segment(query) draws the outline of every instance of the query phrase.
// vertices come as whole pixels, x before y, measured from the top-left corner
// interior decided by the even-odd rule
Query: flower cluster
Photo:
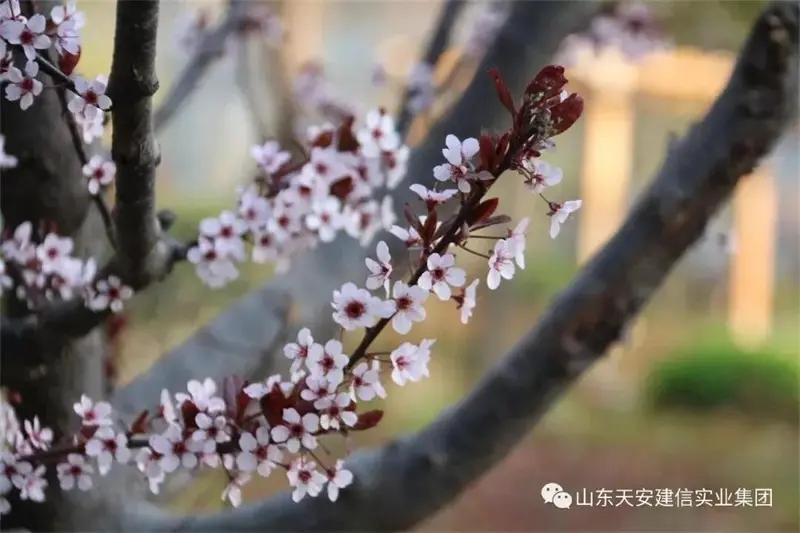
[[[593,19],[589,28],[584,32],[570,36],[564,42],[559,53],[560,61],[566,61],[581,49],[590,48],[597,50],[608,48],[616,48],[627,58],[632,61],[638,61],[648,54],[667,49],[672,45],[665,29],[647,4],[642,2],[618,2],[613,4],[601,15]]]
[[[218,217],[202,220],[197,245],[190,249],[188,258],[196,267],[198,275],[211,287],[220,287],[238,276],[237,264],[247,259],[246,242],[252,245],[250,257],[256,263],[272,262],[280,268],[286,268],[291,257],[299,251],[321,242],[332,242],[341,230],[367,244],[378,230],[389,228],[395,220],[390,197],[386,196],[381,203],[372,198],[377,187],[394,188],[404,175],[409,151],[395,131],[393,119],[382,110],[374,110],[367,114],[364,124],[356,128],[352,117],[345,119],[339,127],[327,126],[310,128],[302,154],[296,158],[273,141],[254,147],[251,153],[261,171],[252,185],[241,190],[236,210],[224,211]]]
[[[392,351],[371,351],[371,345],[388,324],[402,336],[426,318],[425,304],[432,294],[439,300],[452,302],[465,325],[475,309],[478,278],[467,283],[467,272],[456,265],[456,254],[471,253],[487,259],[487,286],[493,290],[523,267],[528,217],[502,236],[483,235],[481,231],[510,222],[510,217],[498,213],[499,199],[484,197],[493,184],[512,170],[522,175],[521,183],[548,204],[552,236],[580,202],[557,203],[544,199],[543,190],[558,183],[561,174],[540,160],[542,152],[553,146],[551,138],[570,128],[584,109],[580,96],[562,91],[567,82],[562,67],[547,66],[530,82],[521,101],[515,103],[498,72],[492,72],[498,97],[511,116],[511,126],[505,133],[461,140],[452,135],[446,136],[442,164],[431,170],[442,189],[413,184],[410,188],[419,196],[422,212],[405,205],[406,228],[379,218],[380,206],[369,198],[375,185],[397,185],[386,160],[402,151],[390,118],[380,111],[370,113],[364,126],[354,130],[352,117],[337,128],[323,127],[309,133],[309,149],[298,162],[272,142],[252,151],[264,174],[241,194],[238,210],[202,222],[200,239],[189,255],[203,278],[216,284],[230,276],[232,262],[243,257],[246,239],[253,243],[253,258],[286,259],[291,252],[314,241],[331,241],[341,228],[368,243],[377,229],[387,226],[411,257],[412,274],[406,279],[397,279],[389,244],[379,240],[375,257],[364,260],[369,273],[362,288],[351,281],[332,293],[332,319],[346,332],[364,331],[361,342],[347,353],[340,337],[317,340],[306,327],[283,350],[291,365],[288,380],[278,374],[251,384],[235,377],[227,378],[219,391],[212,379],[188,382],[187,393],[162,392],[157,413],[142,412],[128,427],[120,428],[109,404],[83,396],[73,408],[82,421],[80,432],[53,445],[53,433],[35,418],[19,424],[9,401],[3,400],[0,423],[0,498],[15,489],[23,500],[44,501],[48,481],[44,474],[53,463],[61,490],[89,490],[95,475],[105,476],[113,465],[134,461],[155,493],[168,475],[180,469],[223,468],[230,480],[221,497],[235,505],[241,504],[241,487],[255,475],[265,477],[277,470],[285,472],[295,501],[325,493],[333,502],[355,479],[340,458],[330,456],[321,440],[375,427],[383,417],[381,409],[364,410],[364,403],[387,397],[383,375],[399,386],[427,378],[435,339],[403,342]],[[8,247],[14,257],[33,257],[47,265],[64,260],[72,244],[50,234],[38,248],[29,244],[29,229],[18,229]],[[439,207],[449,202],[459,202],[455,214],[440,221]],[[496,241],[488,254],[475,251],[475,240]],[[8,501],[1,499],[0,510],[8,511]]]
[[[5,98],[10,101],[18,101],[21,109],[26,111],[43,91],[44,85],[37,79],[41,63],[46,61],[39,53],[54,47],[59,56],[58,69],[63,78],[54,80],[64,84],[72,93],[67,107],[82,130],[84,141],[88,143],[103,134],[104,112],[110,109],[112,102],[106,94],[106,79],[99,75],[94,81],[88,81],[81,76],[72,74],[81,57],[80,32],[85,23],[85,16],[78,11],[74,2],[52,7],[49,18],[37,13],[28,18],[23,16],[18,0],[1,0],[0,5],[0,81],[5,83]],[[23,51],[25,63],[15,62],[14,48]]]
[[[13,233],[5,232],[0,247],[0,291],[16,286],[16,296],[27,303],[31,309],[40,309],[49,301],[82,298],[90,309],[97,311],[109,310],[115,313],[122,311],[123,302],[132,296],[133,291],[114,275],[98,280],[95,260],[91,258],[86,261],[73,257],[74,244],[71,238],[59,236],[56,232],[47,232],[39,244],[34,241],[34,228],[31,222],[26,221],[15,228]]]

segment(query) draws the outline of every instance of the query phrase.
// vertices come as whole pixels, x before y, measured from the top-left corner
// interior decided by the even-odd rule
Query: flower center
[[[344,311],[347,316],[352,319],[356,319],[360,317],[364,314],[366,310],[365,306],[362,302],[355,300],[351,300],[345,307]]]

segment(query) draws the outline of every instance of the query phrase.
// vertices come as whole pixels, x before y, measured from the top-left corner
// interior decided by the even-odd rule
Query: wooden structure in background
[[[584,152],[581,181],[583,206],[580,216],[578,260],[584,262],[614,234],[628,209],[628,197],[631,181],[631,165],[635,147],[634,96],[642,94],[667,100],[689,100],[710,105],[723,88],[734,66],[732,55],[703,53],[696,50],[680,48],[669,52],[653,55],[637,65],[628,64],[616,53],[609,52],[598,57],[588,52],[571,67],[569,78],[587,85],[591,90],[586,96]],[[770,333],[773,315],[775,247],[778,198],[776,188],[768,173],[763,169],[746,178],[737,190],[734,205],[736,251],[731,258],[728,318],[733,337],[742,342],[756,343],[764,340]]]

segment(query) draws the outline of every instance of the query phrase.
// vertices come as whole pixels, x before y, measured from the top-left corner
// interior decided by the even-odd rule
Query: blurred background
[[[800,274],[798,208],[799,130],[795,126],[768,160],[740,185],[736,198],[711,226],[707,236],[688,253],[655,299],[629,331],[627,340],[592,370],[565,396],[509,458],[420,530],[607,531],[615,530],[798,531],[798,278]],[[374,446],[400,433],[422,427],[465,393],[494,361],[526,331],[585,261],[615,230],[640,190],[647,185],[662,161],[671,136],[683,134],[706,111],[726,81],[741,42],[765,2],[704,1],[650,3],[676,46],[633,62],[616,50],[572,53],[567,73],[572,89],[586,98],[586,112],[546,159],[564,170],[564,180],[555,193],[561,199],[583,198],[584,206],[554,242],[547,236],[544,206],[519,193],[520,185],[500,180],[497,193],[511,218],[532,217],[525,271],[496,291],[479,290],[480,304],[469,327],[463,327],[439,301],[429,305],[430,320],[414,329],[415,336],[437,338],[430,379],[412,387],[391,388],[384,422],[359,442]],[[309,60],[322,65],[330,87],[364,110],[380,105],[396,109],[404,77],[418,60],[441,7],[441,1],[302,2],[266,3],[282,16],[287,40],[281,47],[259,47],[244,62],[228,53],[216,62],[186,104],[159,134],[163,157],[158,179],[160,205],[180,215],[176,235],[191,238],[200,220],[232,205],[236,187],[251,178],[250,146],[262,139],[281,135],[287,119],[286,89]],[[229,304],[273,275],[269,269],[251,264],[241,279],[221,290],[207,289],[189,265],[181,265],[170,279],[136,298],[116,347],[120,382],[126,382]],[[690,507],[676,508],[575,506],[567,512],[542,503],[540,487],[554,481],[573,493],[585,489],[772,489],[773,506]],[[225,9],[221,2],[164,2],[157,68],[164,97],[191,55],[177,44],[190,15],[202,10],[213,24]],[[78,1],[87,18],[81,67],[85,75],[108,74],[114,18],[113,2]],[[435,80],[449,79],[453,99],[472,75],[454,71],[481,4],[467,7],[450,48],[437,65]],[[176,507],[208,513],[218,508],[225,475],[206,477],[174,498]],[[255,480],[244,490],[248,500],[283,489],[283,480]],[[410,135],[411,144],[423,138],[430,115],[417,118]],[[466,262],[471,275],[484,277],[484,264]],[[387,82],[375,86],[376,65]]]

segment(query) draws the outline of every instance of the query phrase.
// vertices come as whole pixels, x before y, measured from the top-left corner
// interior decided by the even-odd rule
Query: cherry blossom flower
[[[53,438],[53,433],[51,429],[46,427],[42,429],[38,416],[34,416],[33,421],[27,420],[24,421],[24,427],[28,440],[33,447],[42,450],[48,450]]]
[[[562,181],[563,175],[561,168],[552,166],[545,162],[539,159],[526,159],[522,161],[522,170],[524,177],[524,184],[533,194],[540,194],[548,187],[556,186]]]
[[[20,488],[24,485],[26,479],[33,471],[33,467],[28,461],[20,461],[15,458],[13,454],[3,450],[0,454],[0,489],[7,491],[12,486]]]
[[[388,245],[383,241],[379,241],[376,248],[378,262],[369,257],[364,260],[367,267],[371,273],[366,280],[366,287],[370,290],[375,290],[383,285],[388,298],[390,285],[390,279],[393,269],[391,263],[391,256],[389,252]]]
[[[405,342],[399,347],[391,352],[390,357],[393,366],[392,379],[396,384],[402,386],[411,381],[416,382],[430,374],[427,367],[429,360],[429,354],[420,350],[418,346]]]
[[[403,241],[408,248],[417,247],[422,245],[422,241],[421,237],[414,227],[410,227],[407,229],[393,224],[389,230],[392,235]]]
[[[42,244],[37,247],[36,252],[36,256],[41,264],[41,270],[45,273],[57,272],[60,269],[63,262],[72,252],[74,245],[72,239],[66,237],[62,238],[52,232],[45,237],[45,239]]]
[[[82,395],[80,402],[74,404],[73,408],[75,413],[81,417],[83,426],[111,426],[113,423],[110,417],[112,409],[109,403],[100,401],[95,403],[86,395]]]
[[[188,469],[194,469],[198,464],[198,460],[197,453],[201,451],[202,447],[202,443],[189,439],[185,439],[179,426],[173,425],[169,425],[164,433],[160,435],[152,435],[149,440],[149,444],[153,451],[161,455],[159,461],[159,465],[165,473],[170,473],[181,467]]]
[[[251,150],[251,155],[266,173],[270,174],[274,174],[284,165],[290,161],[291,157],[290,153],[282,150],[278,142],[274,141],[269,141],[264,144],[259,146],[254,146]]]
[[[479,280],[475,279],[471,284],[465,288],[460,296],[455,297],[456,301],[461,312],[460,315],[461,323],[466,325],[471,317],[476,304],[476,291]]]
[[[225,409],[225,402],[219,397],[215,395],[217,391],[217,384],[210,378],[206,378],[202,382],[197,380],[190,380],[187,384],[187,390],[190,394],[178,393],[175,394],[176,401],[179,407],[186,402],[190,402],[194,404],[198,410],[213,413],[223,412]]]
[[[106,475],[115,461],[122,464],[127,463],[131,457],[131,452],[127,444],[127,436],[123,433],[115,433],[113,429],[106,426],[98,429],[86,445],[86,455],[96,458],[100,475]]]
[[[419,286],[426,290],[433,291],[443,302],[451,297],[451,287],[462,287],[466,280],[466,275],[465,270],[455,267],[455,257],[451,254],[446,254],[443,256],[437,253],[432,253],[427,260],[427,270],[423,273],[418,282]]]
[[[99,113],[91,117],[88,117],[81,113],[75,114],[74,112],[72,115],[76,121],[76,125],[80,127],[82,135],[83,141],[88,144],[92,142],[94,139],[101,138],[104,133],[104,115]]]
[[[334,393],[336,388],[341,382],[337,383],[330,382],[324,375],[312,373],[305,378],[306,388],[301,391],[301,398],[307,401],[314,402],[323,398],[327,398]]]
[[[338,459],[333,468],[327,469],[326,473],[328,482],[327,487],[328,496],[331,502],[337,501],[340,489],[343,489],[352,484],[354,478],[352,473],[348,470],[344,469],[344,462]]]
[[[513,278],[515,271],[514,260],[516,253],[513,244],[510,240],[500,240],[496,242],[492,255],[489,260],[489,272],[487,276],[487,285],[490,290],[494,290],[498,288],[501,278],[509,280]]]
[[[307,495],[313,497],[318,496],[327,480],[326,476],[318,471],[316,463],[305,459],[301,457],[293,461],[287,474],[288,479],[290,484],[294,489],[292,493],[292,498],[294,502],[299,502]]]
[[[457,183],[459,190],[465,194],[469,192],[471,188],[467,176],[469,170],[467,166],[471,158],[480,151],[477,139],[471,138],[466,139],[462,142],[454,135],[451,134],[447,136],[445,141],[446,145],[442,152],[448,162],[434,168],[434,177],[440,181],[453,181]]]
[[[301,447],[311,451],[317,447],[317,441],[313,434],[319,429],[319,416],[314,413],[307,413],[301,417],[295,408],[289,408],[283,410],[283,420],[285,424],[276,426],[272,428],[271,433],[272,440],[277,443],[284,443],[288,451],[292,453],[298,453]]]
[[[45,465],[39,465],[39,466],[27,475],[26,475],[22,484],[19,488],[20,492],[19,495],[21,500],[29,500],[39,502],[45,501],[44,489],[48,486],[48,482],[44,477],[46,470]]]
[[[342,228],[344,223],[341,212],[341,203],[339,199],[334,197],[328,197],[324,199],[315,201],[312,205],[312,211],[305,219],[307,228],[318,233],[319,237],[322,242],[332,242],[335,238],[338,230]]]
[[[358,415],[353,411],[345,409],[351,404],[352,399],[348,393],[340,393],[315,400],[314,406],[320,414],[320,426],[324,429],[340,430],[342,421],[348,427],[354,427],[358,421]]]
[[[83,173],[88,179],[88,189],[91,195],[97,195],[101,188],[109,185],[113,182],[116,172],[116,164],[112,161],[105,161],[100,155],[94,155],[87,164],[83,166]]]
[[[247,472],[238,472],[228,483],[222,493],[221,497],[222,501],[227,501],[234,507],[239,507],[242,502],[242,487],[249,482],[252,476]]]
[[[22,46],[26,58],[31,62],[36,60],[37,53],[36,50],[45,50],[49,48],[51,44],[51,40],[45,33],[47,20],[43,15],[36,13],[24,22],[17,20],[7,20],[3,26],[5,39],[12,44],[17,44]]]
[[[384,152],[383,157],[386,168],[386,185],[389,190],[394,190],[407,174],[408,161],[410,156],[410,150],[408,146],[403,145],[393,151]]]
[[[78,94],[74,96],[68,105],[68,109],[75,115],[81,114],[91,119],[98,115],[102,115],[102,111],[110,109],[112,103],[110,98],[105,94],[106,88],[106,81],[104,77],[98,76],[94,81],[90,82],[80,76],[74,76],[73,81]]]
[[[18,158],[5,152],[5,137],[2,135],[0,135],[0,169],[6,169],[15,168],[18,164]]]
[[[370,158],[379,156],[383,151],[391,151],[397,149],[400,143],[400,139],[395,130],[394,120],[391,116],[380,110],[372,110],[367,114],[365,126],[357,132],[356,136],[358,141],[361,146],[361,151],[364,156]]]
[[[581,207],[582,201],[580,200],[571,200],[560,204],[553,202],[550,203],[550,211],[547,215],[551,217],[550,232],[550,237],[554,240],[560,232],[560,225],[564,223],[568,218],[570,214],[576,211]]]
[[[58,5],[53,7],[50,14],[50,18],[52,23],[57,26],[54,38],[56,50],[62,55],[66,52],[75,55],[79,54],[80,46],[80,36],[79,32],[83,27],[85,23],[85,18],[82,12],[77,11],[77,7],[74,2],[70,2],[64,5]]]
[[[276,374],[269,377],[264,381],[255,383],[245,387],[244,392],[251,398],[257,400],[261,398],[273,390],[273,388],[277,385],[286,399],[291,395],[294,388],[294,383],[284,382],[280,374]]]
[[[148,480],[149,488],[153,494],[158,494],[160,490],[160,486],[165,479],[165,474],[160,464],[160,456],[148,447],[140,449],[136,457],[137,468],[146,476]]]
[[[307,327],[298,331],[297,342],[288,343],[284,348],[284,355],[288,358],[292,360],[291,371],[293,373],[297,372],[304,365],[309,354],[309,349],[315,343],[310,331]]]
[[[105,280],[96,281],[95,288],[88,297],[88,307],[95,311],[103,311],[108,309],[113,313],[120,313],[124,305],[124,301],[130,299],[133,294],[133,290],[129,287],[123,284],[121,280],[116,276],[111,275]]]
[[[226,417],[222,415],[217,415],[211,416],[207,413],[201,412],[196,415],[195,420],[198,429],[192,435],[193,440],[204,442],[209,441],[216,443],[228,442],[230,439],[230,435],[228,431],[228,423]]]
[[[255,471],[263,477],[268,477],[275,465],[283,460],[283,454],[278,446],[270,443],[270,430],[262,426],[257,428],[255,435],[249,432],[244,432],[239,439],[239,445],[241,452],[236,457],[236,465],[239,470],[246,472],[251,472]]]
[[[412,184],[409,188],[419,196],[426,204],[430,208],[438,205],[442,205],[452,198],[457,194],[457,191],[453,189],[448,189],[441,191],[437,191],[430,189],[428,189],[424,186],[420,184]]]
[[[365,289],[359,289],[355,284],[348,282],[342,286],[341,290],[334,290],[332,306],[334,309],[333,320],[347,330],[352,331],[360,327],[371,327],[379,318],[389,318],[394,312],[392,302],[385,302],[373,296]]]
[[[343,370],[350,358],[347,355],[342,353],[343,345],[338,340],[332,339],[327,342],[324,347],[319,344],[313,344],[309,350],[307,365],[313,377],[324,377],[331,385],[336,386],[344,380],[344,375]]]
[[[426,318],[426,313],[422,304],[427,300],[429,293],[428,291],[419,286],[410,286],[401,281],[397,281],[394,285],[392,293],[396,311],[392,318],[392,326],[395,331],[400,334],[408,334],[414,322],[421,322]]]
[[[92,486],[92,475],[94,472],[92,465],[88,464],[82,454],[68,454],[66,463],[61,463],[57,465],[57,472],[60,484],[62,490],[71,490],[76,487],[83,491],[88,491]]]
[[[247,223],[232,212],[226,210],[221,212],[218,218],[208,218],[201,221],[199,229],[202,235],[215,241],[217,250],[223,254],[228,255],[237,260],[242,261],[245,259],[245,250],[242,235],[248,230]]]
[[[234,280],[238,277],[239,272],[232,261],[221,252],[219,241],[201,237],[198,241],[197,245],[190,248],[187,254],[187,259],[196,266],[196,272],[203,282],[210,287],[215,288],[222,287],[227,283]]]
[[[526,245],[526,240],[525,240],[529,219],[528,217],[523,217],[513,231],[509,232],[509,236],[507,240],[509,241],[515,253],[515,260],[520,269],[525,269],[525,258],[524,253]]]
[[[21,110],[27,110],[33,103],[34,97],[39,95],[43,88],[42,84],[36,77],[39,71],[39,65],[33,61],[28,61],[25,66],[24,73],[14,67],[10,68],[6,76],[9,83],[6,87],[6,98],[10,101],[15,101],[19,100]]]
[[[385,398],[387,393],[380,382],[379,365],[374,365],[370,366],[367,362],[361,362],[352,369],[351,374],[350,396],[353,401],[358,401],[358,399],[365,401],[370,401],[376,397]]]

